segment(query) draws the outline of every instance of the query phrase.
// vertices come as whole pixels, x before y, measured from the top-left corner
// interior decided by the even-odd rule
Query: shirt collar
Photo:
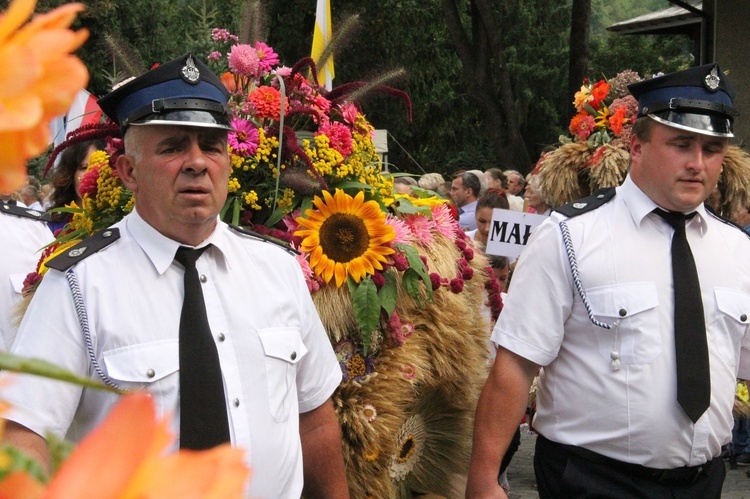
[[[125,218],[124,222],[129,232],[150,260],[159,274],[163,274],[172,263],[177,250],[182,244],[165,236],[144,220],[134,208],[131,214]],[[215,247],[209,250],[215,257],[217,261],[229,268],[229,264],[226,257],[229,243],[227,236],[228,228],[223,222],[219,221],[217,216],[217,223],[216,227],[210,236],[196,247],[197,248],[211,244]]]
[[[644,193],[633,181],[629,174],[622,185],[617,188],[617,195],[622,198],[630,213],[635,224],[639,227],[645,217],[652,213],[654,209],[660,207]],[[708,216],[705,206],[702,202],[694,211],[698,214],[693,219],[688,222],[688,226],[698,223],[701,234],[702,236],[707,229],[707,224],[706,220]]]

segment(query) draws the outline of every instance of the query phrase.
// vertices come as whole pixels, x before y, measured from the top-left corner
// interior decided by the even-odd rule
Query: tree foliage
[[[563,133],[573,110],[567,92],[572,2],[565,0],[332,0],[334,31],[339,20],[353,13],[360,14],[361,27],[335,56],[336,85],[369,79],[398,68],[406,69],[406,77],[392,84],[408,92],[413,102],[413,122],[408,123],[402,102],[385,96],[369,96],[362,102],[364,111],[375,127],[389,130],[389,158],[392,170],[416,173],[427,171],[451,172],[460,168],[513,167],[527,172],[542,148]],[[114,74],[121,78],[132,72],[106,47],[105,36],[110,34],[143,70],[158,62],[169,60],[189,51],[205,58],[212,27],[224,27],[252,42],[259,38],[273,46],[287,66],[310,54],[316,2],[306,0],[91,0],[76,23],[92,32],[89,40],[79,53],[93,75],[88,89],[98,96],[110,91]],[[613,76],[627,67],[646,75],[691,64],[687,39],[614,35],[603,30],[606,26],[629,17],[670,5],[664,0],[592,0],[588,77]],[[66,0],[39,0],[37,11],[48,11]],[[520,140],[524,151],[513,150]]]

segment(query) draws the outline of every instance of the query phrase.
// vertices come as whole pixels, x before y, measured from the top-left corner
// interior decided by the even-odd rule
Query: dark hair
[[[464,172],[460,177],[463,184],[464,188],[468,188],[472,189],[473,194],[475,197],[479,195],[481,188],[481,183],[478,177],[474,173],[468,172]]]
[[[488,189],[482,196],[478,198],[476,208],[477,211],[483,207],[509,209],[509,203],[505,192],[497,189]]]
[[[51,204],[50,208],[62,207],[76,200],[77,196],[75,190],[75,175],[77,174],[79,167],[86,157],[87,152],[90,146],[94,146],[98,149],[103,149],[107,146],[104,140],[99,139],[95,140],[75,143],[63,151],[60,157],[60,161],[55,170],[52,182],[54,189],[51,199]],[[58,213],[53,216],[53,219],[65,218],[66,214]]]
[[[491,255],[487,255],[488,262],[493,269],[502,269],[509,266],[509,257],[505,256]]]
[[[491,176],[495,180],[499,180],[503,188],[507,188],[507,179],[504,173],[500,169],[496,168],[490,168],[485,171],[485,173]]]
[[[636,119],[633,125],[632,130],[632,134],[639,138],[642,142],[648,142],[650,139],[652,128],[652,124],[655,122],[647,116],[641,116]]]

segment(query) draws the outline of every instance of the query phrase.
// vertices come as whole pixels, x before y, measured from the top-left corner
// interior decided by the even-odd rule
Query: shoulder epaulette
[[[9,214],[24,218],[26,218],[44,222],[51,220],[50,215],[44,212],[42,212],[26,207],[0,202],[0,212]]]
[[[107,228],[93,234],[52,259],[45,264],[48,268],[53,268],[60,271],[65,271],[74,265],[111,244],[120,238],[119,228]]]
[[[299,252],[282,242],[260,234],[258,233],[242,227],[230,224],[228,224],[231,229],[239,233],[257,240],[275,245],[284,250],[293,256],[299,255]]]
[[[613,199],[616,195],[616,191],[614,187],[601,189],[589,196],[566,204],[555,209],[554,211],[556,211],[571,218],[594,210],[602,206]]]
[[[747,233],[742,226],[724,217],[719,214],[709,205],[704,203],[704,206],[707,212],[713,216],[720,221],[739,230],[748,237],[750,238],[750,234]]]

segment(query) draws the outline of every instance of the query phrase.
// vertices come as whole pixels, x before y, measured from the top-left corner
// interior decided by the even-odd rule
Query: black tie
[[[657,209],[653,211],[670,224],[675,230],[671,248],[674,295],[674,317],[677,383],[677,400],[694,424],[706,410],[710,403],[710,373],[703,305],[701,297],[700,284],[693,256],[686,235],[686,221],[694,216],[695,212],[688,215]]]
[[[210,330],[199,276],[195,264],[197,260],[208,246],[197,250],[182,246],[176,251],[175,260],[184,265],[184,298],[179,328],[180,416],[180,448],[200,450],[210,448],[230,440],[225,398],[218,352]]]

